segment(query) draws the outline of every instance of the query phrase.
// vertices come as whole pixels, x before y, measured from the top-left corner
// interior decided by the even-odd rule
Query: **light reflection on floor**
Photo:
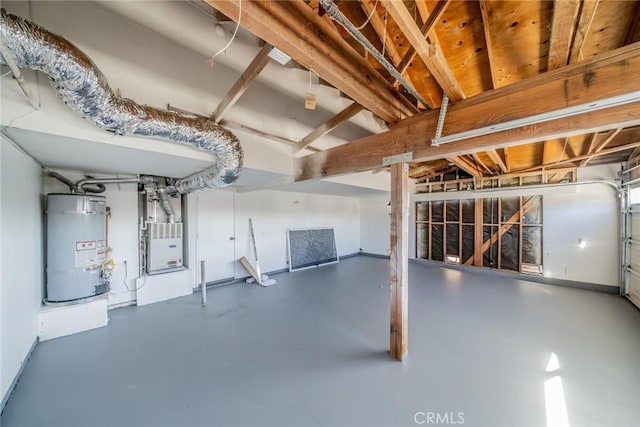
[[[545,396],[546,420],[547,427],[569,427],[566,405],[561,376],[557,374],[546,380],[544,384]],[[560,367],[558,358],[556,354],[552,352],[547,364],[545,371],[550,373],[554,373],[558,371]]]

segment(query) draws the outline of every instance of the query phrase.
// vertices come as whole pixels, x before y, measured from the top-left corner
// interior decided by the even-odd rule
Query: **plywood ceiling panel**
[[[489,60],[484,36],[479,4],[475,1],[452,1],[445,11],[435,28],[443,52],[456,78],[462,87],[468,97],[476,95],[492,88]]]
[[[546,70],[553,5],[553,1],[498,1],[490,0],[485,2],[487,19],[484,23],[485,32],[489,34],[488,43],[492,52],[492,64],[494,76],[494,87],[501,87],[520,80],[534,76]]]
[[[582,49],[582,55],[584,58],[591,56],[617,48],[623,45],[627,32],[629,26],[636,11],[636,3],[631,1],[605,1],[601,0],[599,3],[591,25],[587,34],[585,42]]]

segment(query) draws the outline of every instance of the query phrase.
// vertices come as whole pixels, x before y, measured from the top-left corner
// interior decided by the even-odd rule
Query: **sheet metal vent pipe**
[[[160,138],[187,145],[215,154],[217,159],[213,166],[177,181],[174,186],[175,191],[184,194],[208,188],[223,187],[232,184],[238,177],[242,167],[243,153],[237,137],[227,129],[207,119],[192,117],[139,104],[129,99],[120,97],[112,90],[103,74],[88,56],[64,38],[18,16],[9,14],[3,8],[0,12],[0,38],[8,49],[8,56],[13,58],[18,67],[36,70],[48,75],[52,85],[61,99],[78,114],[92,121],[101,128],[119,135],[130,135]],[[12,60],[0,55],[0,64],[7,65]]]

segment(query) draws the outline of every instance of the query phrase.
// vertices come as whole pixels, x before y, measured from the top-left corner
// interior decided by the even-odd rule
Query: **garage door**
[[[626,259],[622,261],[626,264],[626,271],[624,283],[624,290],[625,294],[636,306],[640,307],[640,183],[636,182],[635,184],[628,186],[627,199],[628,201],[626,213],[626,233],[623,228],[623,236],[626,236],[626,246],[627,250]]]

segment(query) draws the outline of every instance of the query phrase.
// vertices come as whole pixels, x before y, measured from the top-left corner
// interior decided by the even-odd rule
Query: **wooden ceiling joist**
[[[354,102],[321,125],[298,142],[294,148],[293,152],[294,154],[302,150],[322,136],[326,135],[342,123],[348,120],[364,109],[362,106]]]
[[[487,151],[487,154],[490,158],[500,169],[502,173],[507,173],[509,169],[508,168],[505,162],[500,155],[497,150],[493,149]]]
[[[491,10],[489,7],[487,0],[480,0],[481,18],[482,16],[484,36],[487,48],[487,51],[491,76],[492,86],[494,88],[499,87],[498,78],[496,71],[496,66],[495,64],[496,60],[494,55],[493,46],[494,42],[491,34],[489,22]]]
[[[429,34],[441,17],[447,7],[452,0],[440,0],[436,5],[426,21],[420,29],[424,37],[425,37]],[[400,73],[404,73],[415,58],[417,54],[416,49],[412,46],[410,46],[399,64],[398,69]]]
[[[476,177],[482,177],[482,173],[476,165],[469,161],[465,158],[460,156],[453,156],[445,159],[452,163],[462,170],[466,172],[470,175]]]
[[[411,178],[419,178],[428,175],[433,174],[433,173],[446,168],[449,166],[449,162],[445,159],[440,160],[430,163],[421,165],[410,170],[409,174]]]
[[[640,147],[640,142],[631,143],[606,149],[604,149],[597,153],[582,155],[571,158],[566,159],[553,162],[549,164],[545,165],[545,167],[551,167],[568,163],[571,163],[588,159],[592,159],[596,157],[608,155],[618,153],[624,151],[631,150]],[[528,168],[518,172],[527,172],[532,170],[536,170],[538,168]]]
[[[555,138],[601,131],[640,124],[640,101],[629,104],[552,120],[536,124],[478,136],[433,147],[428,144],[434,133],[439,111],[427,111],[404,121],[385,133],[374,135],[328,150],[323,153],[296,159],[295,170],[296,179],[300,180],[373,169],[380,166],[384,157],[411,152],[414,161],[423,161],[454,157],[475,152],[518,145]],[[640,65],[640,44],[636,43],[544,74],[526,79],[454,104],[448,111],[445,129],[449,135],[493,125],[587,103],[640,90],[640,81],[637,77],[637,70]]]
[[[377,8],[378,2],[371,0],[361,0],[360,5],[367,16],[371,16],[370,23],[378,37],[382,42],[386,52],[391,62],[406,81],[416,90],[416,88],[411,78],[405,70],[400,70],[399,66],[402,60],[402,56],[399,51],[389,31],[387,31],[387,24],[380,16],[377,12]],[[399,87],[400,83],[396,80],[394,84],[395,87]],[[425,105],[425,107],[434,107],[431,105]]]
[[[402,59],[402,58],[391,36],[387,30],[386,32],[386,24],[377,12],[378,3],[374,0],[361,0],[360,5],[367,16],[370,16],[370,23],[378,37],[384,44],[386,52],[394,65],[397,67]],[[404,74],[403,71],[399,70],[400,74]]]
[[[591,140],[592,143],[587,154],[588,156],[581,161],[580,166],[587,166],[589,162],[601,152],[622,130],[622,128],[618,128],[609,132],[609,133],[605,135],[599,134],[594,134]]]
[[[428,69],[443,90],[451,100],[458,101],[466,97],[455,77],[435,40],[429,43],[406,6],[403,1],[385,0],[381,0],[385,7],[395,22],[400,28]],[[425,3],[419,3],[419,8]],[[435,34],[429,36],[435,39]]]
[[[627,30],[623,44],[624,45],[630,44],[635,42],[640,41],[640,2],[637,2],[631,21]]]
[[[585,46],[589,33],[592,24],[599,4],[599,0],[583,0],[581,3],[580,14],[573,42],[570,50],[569,63],[572,63],[583,59],[583,47]]]
[[[508,147],[506,147],[502,149],[502,150],[504,157],[505,164],[506,168],[506,173],[510,173],[511,171],[511,165],[510,158],[508,150]]]
[[[581,4],[580,0],[554,0],[554,6],[551,33],[548,61],[548,70],[553,70],[559,68],[568,64],[572,43],[574,36]]]
[[[478,153],[472,153],[471,155],[474,161],[474,164],[478,166],[490,175],[494,173],[487,165],[483,162]]]
[[[241,9],[242,14],[241,25],[249,31],[282,51],[306,68],[312,69],[323,79],[384,120],[391,123],[413,115],[415,107],[396,93],[392,85],[383,78],[364,57],[358,54],[335,30],[331,22],[320,17],[302,0],[291,0],[286,2],[262,0],[263,1],[243,1]],[[222,13],[237,21],[239,17],[240,9],[238,1],[217,0],[206,0],[206,2]]]
[[[210,119],[218,123],[222,120],[223,115],[236,103],[249,87],[254,80],[266,66],[269,62],[270,58],[268,55],[272,48],[267,42],[260,50],[256,56],[224,97],[214,112],[211,114]]]

